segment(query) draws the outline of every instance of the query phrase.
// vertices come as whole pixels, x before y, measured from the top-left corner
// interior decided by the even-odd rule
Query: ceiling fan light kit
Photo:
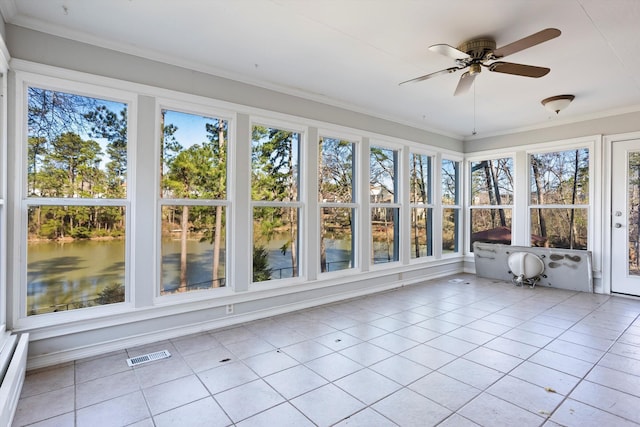
[[[451,73],[468,68],[470,69],[463,73],[453,95],[457,95],[467,92],[472,85],[475,78],[481,71],[482,67],[487,68],[490,72],[494,72],[536,78],[542,77],[550,72],[549,68],[499,61],[497,60],[557,37],[561,34],[560,30],[553,28],[548,28],[496,49],[496,42],[491,38],[481,38],[469,40],[461,44],[456,48],[446,44],[437,44],[429,47],[430,51],[444,55],[454,60],[457,66],[428,74],[399,83],[401,84],[417,82],[432,78],[438,75]]]
[[[559,95],[543,99],[541,102],[542,105],[550,111],[557,114],[566,107],[574,100],[575,96],[573,95]]]

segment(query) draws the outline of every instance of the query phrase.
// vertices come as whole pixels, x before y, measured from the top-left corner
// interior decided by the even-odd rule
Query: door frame
[[[611,294],[612,282],[612,223],[613,219],[612,210],[613,210],[612,201],[613,167],[613,157],[612,152],[614,143],[640,139],[640,131],[611,135],[607,135],[603,137],[604,147],[602,164],[604,171],[602,190],[603,197],[602,198],[602,231],[604,255],[602,258],[602,293],[607,294]]]

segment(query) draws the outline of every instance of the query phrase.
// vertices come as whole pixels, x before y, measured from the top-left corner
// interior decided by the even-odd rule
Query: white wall
[[[612,135],[632,132],[640,130],[640,111],[621,113],[620,114],[563,124],[556,126],[501,135],[469,140],[464,142],[464,153],[471,153],[488,150],[497,150],[533,144],[578,138],[593,135]]]

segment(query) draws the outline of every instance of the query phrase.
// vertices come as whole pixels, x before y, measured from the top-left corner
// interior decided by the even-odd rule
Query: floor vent
[[[156,352],[142,355],[127,359],[127,362],[130,367],[132,367],[149,362],[167,358],[171,357],[171,354],[166,350]]]

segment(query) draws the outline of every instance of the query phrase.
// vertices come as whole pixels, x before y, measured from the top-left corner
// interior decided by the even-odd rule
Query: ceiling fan
[[[489,38],[482,38],[472,39],[463,43],[456,48],[446,44],[438,44],[430,46],[429,50],[446,56],[455,60],[456,66],[428,74],[399,83],[401,84],[419,82],[443,74],[453,73],[468,68],[470,69],[463,73],[453,95],[459,95],[467,92],[472,85],[476,76],[481,72],[482,66],[494,72],[537,78],[541,77],[550,72],[549,68],[506,62],[498,60],[506,56],[523,50],[557,37],[561,34],[560,30],[553,28],[548,28],[496,49],[495,39]]]

